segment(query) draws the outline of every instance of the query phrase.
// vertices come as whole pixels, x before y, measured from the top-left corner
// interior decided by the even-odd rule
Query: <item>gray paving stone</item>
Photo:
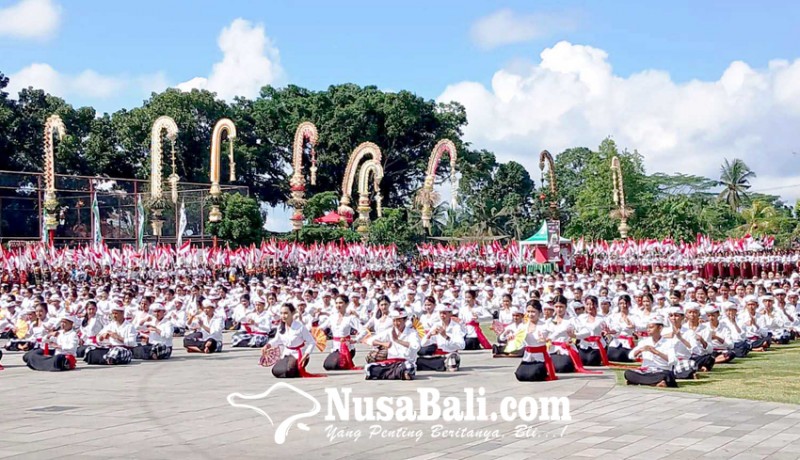
[[[7,353],[4,357],[3,388],[25,388],[0,402],[0,414],[14,414],[13,420],[0,419],[0,457],[34,458],[79,457],[90,458],[227,458],[302,457],[324,460],[349,459],[390,460],[394,459],[439,460],[461,458],[519,460],[532,458],[617,458],[799,458],[797,445],[800,438],[800,411],[797,406],[710,397],[645,388],[617,387],[612,376],[568,376],[552,383],[524,384],[513,379],[516,360],[494,360],[485,352],[464,353],[462,372],[450,374],[426,373],[415,382],[365,382],[360,372],[331,373],[327,378],[286,381],[324,402],[325,388],[350,388],[357,396],[416,396],[416,388],[434,387],[446,395],[462,396],[464,386],[485,387],[488,406],[497,408],[503,397],[571,397],[571,422],[464,422],[451,428],[467,427],[476,430],[498,430],[503,438],[494,440],[431,437],[431,422],[388,422],[324,421],[325,406],[317,417],[305,419],[309,433],[292,428],[284,445],[274,443],[275,427],[253,410],[232,408],[227,402],[228,393],[259,394],[278,381],[257,364],[258,350],[229,350],[214,356],[188,355],[177,349],[171,362],[139,362],[129,367],[89,367],[80,363],[78,371],[66,373],[35,373],[21,366],[21,354]],[[295,414],[309,402],[291,391],[257,406],[271,415],[277,423]],[[371,437],[367,434],[373,424],[390,431],[402,428],[423,431],[421,440]],[[363,432],[358,442],[346,439],[328,440],[324,429],[331,426]],[[311,372],[321,372],[321,354],[312,355]],[[528,436],[516,437],[518,424],[536,428]],[[67,410],[51,412],[29,410],[51,406],[66,406]]]

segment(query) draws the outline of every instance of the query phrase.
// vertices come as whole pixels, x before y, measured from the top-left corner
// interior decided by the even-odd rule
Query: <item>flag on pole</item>
[[[94,228],[93,243],[96,245],[100,245],[102,242],[102,235],[99,208],[96,191],[94,191],[92,199],[92,213],[94,224]]]
[[[145,210],[143,205],[142,196],[141,194],[138,195],[137,204],[138,220],[137,225],[138,229],[137,236],[137,249],[141,249],[143,245],[143,240],[145,228]]]
[[[182,199],[180,209],[179,224],[179,228],[177,238],[177,246],[180,247],[182,242],[182,237],[186,229],[187,225],[187,218],[185,210],[185,203]]]
[[[42,218],[42,225],[41,229],[42,237],[42,243],[45,245],[49,244],[49,231],[46,224],[47,220],[47,211],[43,209]]]

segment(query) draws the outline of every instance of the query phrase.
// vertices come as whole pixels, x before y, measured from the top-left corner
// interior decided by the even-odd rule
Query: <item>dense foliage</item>
[[[151,124],[160,115],[173,117],[180,129],[177,145],[177,171],[183,181],[208,182],[211,129],[220,117],[232,118],[238,130],[235,148],[238,184],[248,186],[255,201],[235,195],[224,199],[225,222],[211,228],[221,237],[244,245],[262,238],[260,203],[275,205],[287,203],[293,136],[298,123],[309,120],[319,129],[317,185],[307,185],[307,224],[338,206],[344,169],[351,152],[362,142],[373,141],[382,149],[385,174],[381,187],[385,211],[380,219],[373,210],[369,240],[376,243],[396,243],[405,250],[429,236],[462,237],[508,236],[521,239],[533,233],[548,214],[550,196],[548,178],[513,161],[500,162],[492,151],[478,150],[462,140],[462,130],[468,121],[462,105],[436,103],[407,91],[385,92],[373,86],[336,85],[319,92],[290,85],[284,88],[263,87],[259,97],[225,102],[209,91],[182,92],[172,89],[153,95],[139,107],[100,115],[91,107],[76,108],[59,98],[29,87],[13,97],[5,91],[9,80],[0,72],[0,170],[40,171],[42,167],[42,125],[49,114],[58,113],[66,123],[67,137],[57,145],[56,171],[65,174],[147,178],[149,173],[149,140]],[[620,157],[628,206],[634,210],[629,221],[631,237],[693,239],[698,232],[717,238],[746,234],[776,234],[785,245],[798,234],[797,211],[784,205],[778,198],[751,192],[749,181],[756,174],[740,159],[724,160],[718,180],[682,174],[647,174],[641,153],[620,150],[611,138],[603,140],[597,149],[573,147],[555,155],[560,220],[565,236],[610,239],[617,238],[619,221],[611,217],[615,207],[612,197],[611,157]],[[423,229],[413,198],[421,186],[431,149],[440,138],[453,139],[458,149],[459,181],[455,208],[446,201],[434,207],[432,229]],[[312,225],[290,238],[305,241],[357,240],[359,236],[349,228]],[[437,184],[448,188],[449,162],[443,161],[437,173]],[[222,161],[222,178],[228,178],[227,161]]]

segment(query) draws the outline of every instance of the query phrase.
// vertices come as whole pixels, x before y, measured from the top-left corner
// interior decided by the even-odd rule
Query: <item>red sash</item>
[[[268,332],[255,331],[252,328],[249,324],[241,324],[244,329],[246,333],[253,335],[265,336],[268,335]]]
[[[479,342],[482,348],[487,349],[492,349],[491,344],[485,336],[478,322],[473,320],[465,324],[474,327]]]
[[[390,365],[398,363],[402,363],[406,361],[406,359],[402,358],[390,358],[385,360],[379,361],[377,361],[371,364],[384,365]]]
[[[451,353],[442,350],[437,347],[433,354],[435,356],[445,356]]]
[[[297,358],[298,372],[302,378],[306,378],[327,377],[323,374],[315,374],[307,372],[305,369],[303,358],[303,352],[302,350],[305,345],[305,341],[297,347],[287,347],[288,349],[293,350],[298,352],[298,360]]]
[[[625,341],[629,346],[628,348],[632,349],[635,347],[634,342],[634,338],[629,336],[623,335],[619,335],[615,338],[620,341]]]
[[[602,342],[602,338],[599,336],[591,336],[583,339],[584,340],[591,343],[595,343],[598,345],[598,349],[600,353],[602,365],[606,366],[610,365],[609,364],[607,352]]]
[[[549,353],[548,353],[546,345],[541,345],[536,347],[528,346],[524,347],[524,351],[530,353],[542,353],[544,357],[544,361],[548,376],[545,381],[549,381],[558,380],[556,373],[555,368]]]
[[[338,340],[340,343],[338,364],[340,369],[345,370],[361,370],[364,368],[356,367],[354,364],[350,352],[349,344],[351,340],[350,335],[345,337],[333,337],[333,340]]]
[[[571,345],[564,342],[552,342],[552,345],[559,347],[567,351],[573,363],[576,372],[580,373],[599,375],[603,373],[600,371],[592,371],[586,370],[583,366],[581,359],[576,349]]]

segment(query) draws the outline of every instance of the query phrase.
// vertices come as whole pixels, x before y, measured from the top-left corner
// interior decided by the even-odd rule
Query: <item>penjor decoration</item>
[[[352,190],[354,181],[359,171],[358,169],[359,165],[364,158],[368,156],[373,160],[380,165],[382,161],[382,155],[379,147],[375,144],[371,142],[365,142],[356,147],[349,159],[346,167],[342,185],[342,195],[338,212],[344,221],[353,217],[354,211],[350,206]]]
[[[58,135],[59,140],[63,139],[66,133],[65,125],[59,115],[54,114],[47,118],[44,127],[44,168],[45,190],[43,208],[44,206],[44,217],[46,230],[49,232],[49,242],[52,244],[55,231],[58,225],[57,213],[58,207],[58,203],[55,192],[54,149],[55,134]]]
[[[152,214],[151,223],[154,236],[161,237],[164,220],[162,215],[166,205],[163,195],[162,182],[162,171],[163,155],[162,132],[166,130],[166,137],[171,142],[172,172],[168,179],[171,185],[171,192],[173,204],[177,202],[179,176],[176,172],[175,157],[175,147],[178,131],[177,123],[169,116],[161,116],[155,120],[151,129],[151,184],[149,207]]]
[[[222,136],[225,131],[229,142],[230,182],[235,181],[234,147],[233,142],[237,135],[234,123],[230,119],[224,118],[218,121],[215,126],[212,133],[210,168],[210,177],[211,183],[210,192],[210,198],[211,210],[209,214],[209,221],[213,223],[220,222],[222,217],[220,210],[221,199],[220,174],[221,145],[223,141]]]
[[[543,150],[540,155],[540,160],[539,165],[540,169],[544,174],[545,163],[547,163],[549,168],[549,180],[551,199],[549,206],[552,221],[558,221],[559,217],[557,197],[558,190],[556,181],[554,161],[552,155],[547,150]],[[543,194],[539,197],[543,200],[547,197]]]
[[[303,209],[306,202],[304,198],[306,189],[303,167],[303,153],[307,145],[310,146],[310,151],[311,165],[310,169],[311,177],[311,185],[316,185],[316,176],[317,166],[316,153],[314,149],[318,139],[318,132],[316,126],[310,122],[303,122],[298,127],[295,134],[293,148],[293,159],[292,166],[293,170],[290,181],[291,198],[288,203],[295,208],[295,211],[290,219],[292,224],[294,232],[302,229],[304,220]]]
[[[374,196],[378,218],[382,216],[382,198],[380,194],[380,186],[384,173],[382,166],[376,160],[372,159],[363,163],[359,173],[359,184],[358,188],[359,194],[358,207],[359,217],[357,230],[365,239],[369,229],[370,220],[369,215],[371,209],[369,184],[370,176],[372,180]]]
[[[430,157],[422,189],[418,193],[416,199],[417,203],[422,207],[421,215],[422,223],[424,228],[430,228],[433,208],[438,200],[438,196],[434,190],[434,184],[436,171],[443,155],[447,153],[450,159],[450,178],[453,200],[455,204],[456,189],[455,191],[455,172],[457,156],[455,144],[448,139],[441,139],[435,146]]]
[[[626,239],[630,228],[627,223],[628,218],[632,216],[634,210],[627,206],[625,198],[623,178],[621,166],[618,156],[614,156],[611,160],[611,168],[613,192],[613,199],[615,204],[618,208],[611,212],[611,217],[620,220],[619,229],[621,239]]]

